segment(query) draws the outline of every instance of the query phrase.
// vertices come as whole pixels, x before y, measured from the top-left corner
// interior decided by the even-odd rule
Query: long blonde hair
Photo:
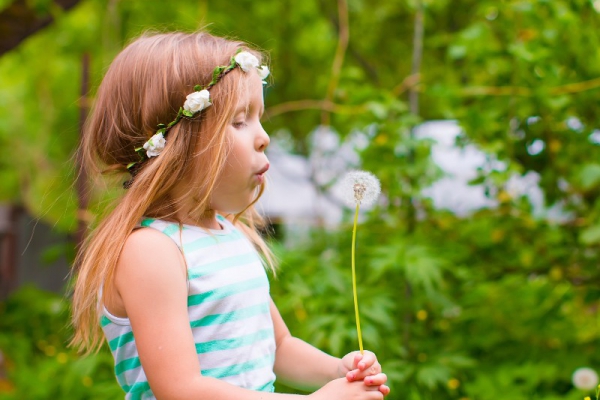
[[[98,295],[113,279],[117,262],[126,240],[144,215],[177,221],[176,214],[190,196],[196,201],[195,216],[210,211],[210,198],[227,155],[228,145],[225,133],[246,82],[243,73],[237,67],[210,90],[212,105],[198,118],[181,121],[170,130],[167,145],[160,156],[146,161],[115,207],[90,235],[80,249],[75,263],[78,267],[73,296],[73,322],[75,334],[71,344],[87,353],[98,350],[104,341],[99,322],[101,314]],[[231,57],[241,48],[251,52],[261,60],[262,55],[241,42],[213,36],[205,32],[145,34],[128,45],[112,62],[98,90],[94,107],[86,123],[80,153],[84,167],[89,173],[114,172],[125,172],[128,164],[139,159],[134,149],[141,146],[155,133],[157,124],[172,121],[189,93],[193,92],[195,85],[209,83],[215,66],[228,65]],[[255,200],[240,214],[229,217],[249,238],[262,254],[269,268],[274,269],[272,253],[256,230],[262,221],[253,206],[264,189],[262,185]],[[184,179],[189,179],[189,189],[175,198],[172,190]]]

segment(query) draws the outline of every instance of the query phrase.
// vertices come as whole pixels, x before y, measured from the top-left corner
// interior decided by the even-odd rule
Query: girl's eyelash
[[[234,122],[233,125],[234,127],[239,128],[245,126],[246,123],[242,121],[243,122]]]

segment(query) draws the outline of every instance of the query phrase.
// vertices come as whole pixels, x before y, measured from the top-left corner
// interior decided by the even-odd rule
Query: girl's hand
[[[343,357],[340,364],[340,375],[345,377],[350,382],[363,380],[363,381],[366,386],[377,387],[384,396],[388,395],[390,391],[389,387],[385,385],[387,377],[382,371],[380,363],[378,362],[375,354],[369,351],[364,351],[364,355],[357,351],[356,352],[352,352]]]
[[[384,394],[375,386],[369,386],[365,385],[360,382],[350,382],[346,379],[341,378],[331,381],[317,391],[306,397],[311,400],[383,400]]]

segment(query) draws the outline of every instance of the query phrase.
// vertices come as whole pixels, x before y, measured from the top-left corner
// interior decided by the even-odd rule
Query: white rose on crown
[[[249,72],[253,68],[259,68],[259,63],[257,57],[247,51],[243,51],[239,53],[234,57],[235,62],[239,65],[244,72]]]
[[[146,151],[146,153],[149,158],[157,156],[161,153],[165,146],[166,142],[162,133],[157,133],[148,140],[143,146]]]
[[[270,72],[268,67],[264,65],[257,69],[257,70],[260,77],[263,81],[269,76]]]
[[[210,98],[210,94],[208,90],[205,89],[200,91],[194,92],[188,95],[184,104],[183,108],[188,111],[195,113],[203,110],[211,105]]]

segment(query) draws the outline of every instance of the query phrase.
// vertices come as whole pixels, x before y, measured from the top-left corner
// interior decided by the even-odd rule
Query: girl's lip
[[[259,170],[255,175],[257,180],[259,184],[263,184],[265,178],[264,175],[268,170],[270,166],[268,162],[264,167]]]
[[[270,165],[268,162],[263,168],[256,173],[257,175],[261,175],[268,171],[268,170],[270,166]]]

